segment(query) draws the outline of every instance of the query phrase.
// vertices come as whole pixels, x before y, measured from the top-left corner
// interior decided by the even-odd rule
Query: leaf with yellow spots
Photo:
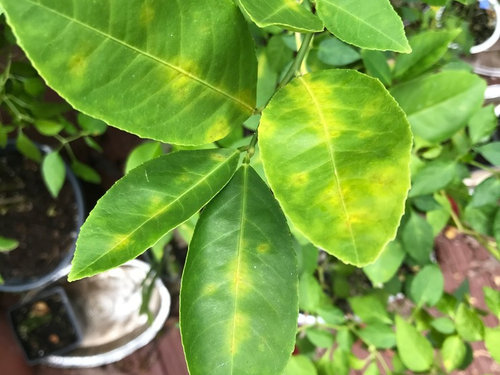
[[[0,0],[0,7],[4,8],[8,21],[20,45],[46,82],[77,109],[109,124],[140,136],[176,144],[193,145],[206,144],[223,138],[247,119],[254,111],[256,94],[257,66],[253,43],[244,18],[231,0],[127,0],[125,7],[123,0]]]
[[[347,263],[362,266],[374,261],[388,242],[394,238],[399,222],[404,210],[404,203],[410,184],[409,166],[411,143],[411,132],[404,113],[379,81],[357,72],[348,70],[327,70],[297,78],[275,95],[263,113],[259,134],[259,146],[266,176],[284,211],[296,228],[304,234],[311,242]]]
[[[323,22],[315,15],[295,0],[238,0],[239,5],[259,27],[278,26],[282,27],[288,30],[299,32],[321,32],[324,28]]]
[[[297,277],[297,266],[290,233],[280,208],[266,185],[250,166],[244,165],[236,173],[231,181],[206,208],[201,215],[190,246],[183,275],[180,302],[180,321],[183,344],[190,375],[228,375],[279,374],[283,372],[294,346],[298,314]]]
[[[82,227],[78,240],[69,280],[81,279],[120,265],[136,257],[160,240],[165,234],[187,220],[201,209],[230,179],[236,169],[240,152],[226,149],[220,150],[181,151],[153,159],[132,170],[112,187],[99,201]]]

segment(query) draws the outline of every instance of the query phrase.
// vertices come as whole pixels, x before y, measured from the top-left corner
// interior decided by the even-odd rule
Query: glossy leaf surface
[[[484,335],[484,325],[481,319],[476,312],[472,309],[468,307],[463,303],[461,303],[458,308],[455,319],[455,322],[457,331],[462,338],[467,341],[479,341],[483,339]]]
[[[433,354],[433,349],[429,341],[417,331],[415,327],[407,322],[399,316],[396,316],[396,339],[398,352],[404,365],[409,369],[415,371],[420,372],[428,370],[432,365],[434,353]]]
[[[490,353],[492,358],[497,362],[500,363],[500,326],[495,328],[486,328],[485,333],[485,343],[486,347]]]
[[[318,32],[324,29],[322,21],[310,11],[294,0],[238,0],[242,8],[259,27],[275,26],[279,26],[289,30],[300,32]]]
[[[45,156],[42,163],[42,175],[45,183],[50,193],[53,197],[57,197],[59,192],[63,185],[65,180],[66,172],[64,163],[58,152],[54,151],[46,155]]]
[[[239,157],[239,153],[231,150],[202,150],[198,151],[181,151],[154,159],[134,169],[114,185],[99,201],[88,217],[81,229],[69,279],[74,280],[89,276],[119,265],[134,258],[152,246],[168,232],[188,219],[204,206],[227,182],[234,173]]]
[[[378,259],[373,263],[363,268],[364,271],[372,283],[377,284],[382,284],[390,280],[395,274],[401,265],[406,255],[399,241],[392,241],[385,248]]]
[[[191,375],[218,375],[279,374],[284,370],[294,346],[298,312],[296,259],[288,227],[279,206],[265,184],[250,166],[242,166],[231,181],[201,214],[190,246],[182,280],[180,316],[183,345]]]
[[[476,75],[462,71],[444,71],[437,74],[424,76],[404,83],[394,87],[391,92],[408,116],[414,134],[430,142],[443,142],[465,126],[470,116],[481,107],[486,86],[485,82]]]
[[[385,246],[394,237],[401,216],[409,184],[409,155],[411,144],[411,134],[403,113],[379,81],[354,71],[346,70],[328,70],[297,78],[277,93],[264,111],[259,132],[260,154],[268,180],[289,219],[311,242],[346,262],[360,266],[374,261]]]
[[[360,2],[359,0],[317,0],[317,8],[318,14],[325,24],[326,28],[336,36],[343,41],[366,49],[383,50],[391,50],[399,52],[408,53],[412,51],[405,36],[402,21],[392,7],[388,0],[373,0]]]
[[[0,236],[0,252],[7,252],[11,251],[15,249],[19,246],[19,242],[17,240]]]
[[[46,81],[77,109],[112,125],[140,136],[180,144],[204,144],[222,138],[251,115],[255,103],[256,63],[253,44],[245,21],[231,0],[182,1],[144,0],[129,0],[125,8],[121,0],[67,0],[0,0],[19,43]],[[42,31],[38,25],[44,25]]]
[[[444,30],[436,31],[430,30],[413,36],[409,41],[412,49],[412,54],[398,55],[394,71],[394,77],[399,79],[403,77],[410,78],[421,74],[430,68],[441,59],[448,49],[448,46],[460,32],[460,30]]]
[[[443,358],[443,362],[445,369],[449,372],[459,367],[462,363],[466,355],[466,347],[464,343],[459,336],[448,336],[444,342],[442,347],[441,354]]]
[[[428,265],[421,269],[412,281],[410,291],[410,295],[413,300],[418,306],[422,306],[425,304],[432,306],[436,304],[440,299],[444,290],[444,277],[438,265]]]

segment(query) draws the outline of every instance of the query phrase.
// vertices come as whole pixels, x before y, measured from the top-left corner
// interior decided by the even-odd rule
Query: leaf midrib
[[[26,2],[51,12],[71,22],[73,22],[104,37],[109,39],[122,46],[130,49],[135,52],[155,61],[200,84],[210,89],[220,95],[226,97],[239,105],[252,112],[255,111],[253,107],[247,103],[215,86],[178,66],[175,65],[158,57],[127,43],[109,34],[91,26],[75,18],[69,16],[45,5],[31,0],[25,0]]]
[[[102,254],[92,262],[86,265],[86,267],[73,276],[71,279],[78,278],[87,270],[91,267],[97,262],[104,257],[113,251],[118,247],[124,242],[131,238],[135,233],[146,225],[169,209],[169,208],[195,189],[221,168],[231,161],[235,155],[239,155],[239,151],[235,151],[234,153],[229,156],[226,160],[222,162],[213,169],[207,174],[202,177],[194,184],[188,189],[173,200],[165,206],[152,215],[122,239],[110,249]],[[168,231],[168,229],[164,232]]]
[[[238,240],[237,255],[237,263],[235,279],[236,279],[235,287],[235,291],[232,328],[232,333],[230,350],[231,358],[230,370],[230,374],[234,374],[234,355],[236,335],[236,316],[238,309],[238,301],[239,281],[241,261],[241,254],[243,246],[245,222],[245,215],[246,211],[248,194],[247,190],[248,180],[248,165],[246,164],[242,167],[243,169],[242,200],[241,204],[240,225],[240,231]]]
[[[353,231],[349,212],[348,212],[339,177],[336,164],[334,152],[330,140],[328,126],[325,119],[323,112],[319,103],[317,99],[309,86],[305,80],[301,76],[297,79],[302,83],[311,99],[312,100],[319,117],[320,122],[323,130],[323,133],[328,150],[331,163],[332,171],[338,187],[338,192],[339,196],[346,219],[350,235],[354,250],[354,254],[356,258],[356,264],[359,264],[359,253]]]
[[[408,46],[406,46],[390,36],[384,33],[382,30],[378,29],[367,22],[363,19],[359,17],[345,9],[334,3],[329,1],[330,0],[322,0],[335,8],[365,25],[369,28],[373,30],[380,35],[388,39],[397,45],[405,51],[409,50],[408,49]]]

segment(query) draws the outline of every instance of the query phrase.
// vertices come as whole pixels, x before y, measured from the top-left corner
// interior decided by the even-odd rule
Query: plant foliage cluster
[[[466,283],[452,295],[444,292],[443,275],[433,255],[433,239],[450,225],[475,238],[498,259],[500,236],[500,177],[494,166],[500,165],[500,143],[491,141],[498,123],[492,106],[482,106],[486,84],[460,58],[472,37],[454,16],[437,22],[438,6],[451,5],[452,1],[324,0],[234,0],[128,0],[125,9],[122,1],[0,0],[18,43],[47,84],[81,112],[78,131],[62,116],[65,110],[37,104],[45,86],[31,68],[25,66],[26,73],[17,73],[10,61],[3,75],[3,101],[13,122],[2,126],[3,139],[16,126],[18,149],[33,158],[35,149],[24,135],[24,128],[33,125],[43,134],[56,135],[64,148],[77,136],[90,142],[92,118],[149,139],[130,154],[126,175],[101,198],[80,231],[70,281],[91,276],[131,260],[153,246],[157,260],[173,230],[188,221],[196,223],[183,274],[181,297],[181,333],[190,374],[347,374],[351,368],[363,369],[365,374],[421,372],[444,373],[468,366],[473,358],[470,342],[484,340],[493,358],[500,362],[500,329],[485,327],[480,316],[486,313],[471,306]],[[470,193],[464,182],[473,167],[483,169],[491,175]],[[500,293],[484,288],[490,312],[500,317]],[[351,354],[353,343],[359,339],[371,354],[363,361]],[[317,318],[297,328],[298,309]],[[411,306],[404,310],[389,297],[403,293]],[[390,371],[381,353],[388,349],[395,350]],[[48,177],[48,188],[54,193],[55,176]],[[295,343],[301,354],[290,359]]]

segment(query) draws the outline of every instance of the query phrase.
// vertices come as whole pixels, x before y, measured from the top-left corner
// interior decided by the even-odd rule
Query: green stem
[[[495,170],[497,169],[492,168],[480,163],[473,160],[471,161],[469,161],[468,164],[469,164],[476,167],[488,172],[496,176],[500,176],[500,170]]]
[[[300,47],[298,51],[297,55],[289,69],[279,84],[277,90],[281,89],[283,87],[291,81],[295,76],[298,71],[299,71],[303,61],[306,56],[314,36],[313,32],[312,33],[305,34],[304,38]]]
[[[258,129],[256,129],[246,151],[247,152],[244,160],[243,163],[248,164],[249,164],[251,159],[255,153],[255,148],[258,138]]]
[[[299,71],[303,61],[307,54],[310,46],[314,36],[312,32],[305,35],[301,45],[293,62],[289,69],[279,84],[275,91],[275,92],[279,90],[289,83],[292,79]],[[249,164],[251,159],[255,153],[255,147],[257,142],[258,134],[258,127],[255,131],[246,151],[247,153],[243,162],[244,164]],[[263,107],[258,109],[255,113],[257,114],[262,113],[262,110],[266,107],[269,102],[267,102]]]
[[[379,350],[375,350],[374,353],[379,363],[380,363],[384,370],[386,375],[388,375],[392,373],[385,360],[382,355],[377,351]]]

